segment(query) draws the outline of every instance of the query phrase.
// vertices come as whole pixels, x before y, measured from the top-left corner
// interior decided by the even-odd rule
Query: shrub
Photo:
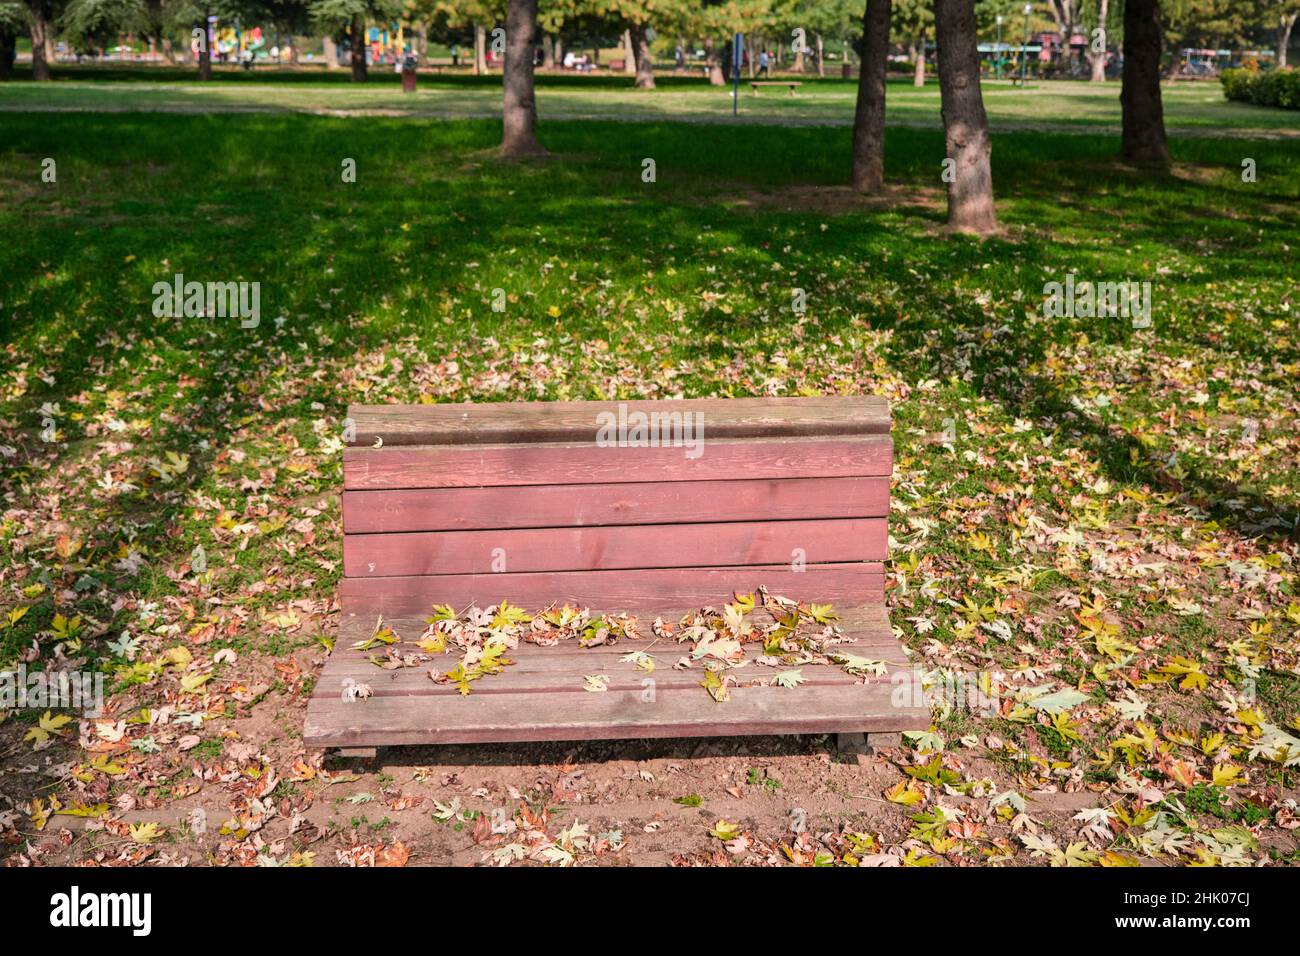
[[[1223,71],[1221,79],[1225,95],[1229,100],[1249,102],[1259,105],[1295,109],[1300,109],[1300,71],[1290,69],[1259,72],[1247,69],[1232,69]]]

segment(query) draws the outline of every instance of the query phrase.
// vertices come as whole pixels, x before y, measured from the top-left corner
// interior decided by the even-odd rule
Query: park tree
[[[1070,40],[1081,24],[1082,0],[1048,0],[1048,5],[1062,44],[1062,56],[1073,62],[1075,58],[1074,50],[1070,45]]]
[[[368,20],[377,20],[386,22],[399,14],[403,6],[403,0],[312,0],[310,7],[312,21],[333,36],[346,30],[350,45],[351,77],[354,82],[364,82],[369,78],[365,57],[366,43],[366,24]]]
[[[682,13],[683,0],[590,0],[590,6],[593,13],[623,26],[631,39],[631,50],[635,63],[635,87],[643,89],[651,89],[655,87],[649,36],[653,24],[660,29],[678,21]]]
[[[914,67],[913,85],[922,88],[925,84],[926,60],[926,43],[933,30],[934,19],[933,15],[932,0],[893,0],[893,19],[894,35],[897,41],[908,48]]]
[[[815,49],[819,77],[825,75],[825,42],[828,37],[844,38],[852,32],[858,32],[862,29],[863,0],[775,0],[772,4],[771,22],[784,37],[789,37],[794,30],[799,30],[805,44],[811,42]],[[804,46],[795,49],[795,69],[802,72]]]
[[[50,65],[54,57],[54,25],[64,5],[58,0],[25,0],[32,50],[32,66],[31,73],[33,80],[47,81],[51,78]]]
[[[1160,85],[1160,63],[1163,45],[1163,37],[1159,0],[1125,0],[1123,49],[1124,63],[1121,92],[1122,120],[1122,154],[1128,161],[1142,163],[1166,163],[1169,159]]]
[[[974,0],[935,0],[934,11],[942,113],[946,143],[945,177],[947,181],[948,225],[953,231],[986,234],[997,229],[991,177],[991,145],[986,114],[982,98]]]
[[[536,135],[536,109],[534,83],[534,62],[537,28],[537,0],[509,0],[506,19],[506,43],[503,76],[503,137],[500,152],[508,158],[544,153]]]
[[[70,0],[58,21],[61,33],[72,47],[80,52],[92,52],[111,45],[120,33],[147,33],[150,20],[148,7],[143,0]]]
[[[1105,70],[1107,59],[1108,40],[1110,33],[1109,17],[1110,13],[1110,0],[1094,0],[1093,5],[1094,27],[1089,42],[1087,55],[1090,67],[1090,82],[1103,83],[1106,79]]]
[[[886,71],[889,48],[891,16],[891,0],[866,0],[862,20],[863,36],[852,144],[851,186],[866,193],[882,189],[884,179],[883,164],[885,123]]]
[[[474,49],[473,72],[476,76],[483,75],[487,72],[486,57],[488,31],[506,19],[506,0],[434,0],[433,5],[434,14],[445,19],[450,27],[472,29],[474,37]],[[549,0],[557,9],[572,5],[581,0]]]
[[[16,56],[16,45],[18,36],[25,31],[27,24],[25,9],[17,0],[0,0],[0,81],[12,78]]]
[[[1273,32],[1275,45],[1277,67],[1283,69],[1288,67],[1288,48],[1294,28],[1300,16],[1300,0],[1258,0],[1258,8],[1257,19],[1262,27]]]

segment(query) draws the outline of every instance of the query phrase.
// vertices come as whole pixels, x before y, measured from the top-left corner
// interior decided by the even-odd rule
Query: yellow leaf
[[[1228,763],[1214,765],[1212,773],[1212,783],[1217,786],[1224,787],[1234,786],[1244,782],[1241,767]]]
[[[884,791],[884,796],[891,802],[908,806],[914,806],[920,804],[924,799],[923,793],[917,788],[913,779],[909,779],[905,781],[900,781],[894,786]]]
[[[156,823],[152,821],[147,821],[130,826],[130,832],[132,839],[136,842],[144,844],[149,844],[160,836],[164,830]]]
[[[709,832],[711,836],[723,841],[728,841],[733,839],[740,833],[740,828],[738,824],[730,823],[720,818],[715,825]]]

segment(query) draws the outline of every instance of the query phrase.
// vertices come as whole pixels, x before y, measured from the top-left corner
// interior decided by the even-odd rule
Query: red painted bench
[[[802,733],[890,734],[929,726],[929,709],[892,702],[890,676],[860,679],[828,665],[803,666],[806,683],[796,687],[739,687],[728,702],[716,702],[699,687],[700,673],[669,667],[682,653],[658,643],[653,701],[647,703],[643,671],[618,659],[651,641],[650,623],[766,586],[771,594],[834,605],[856,645],[845,650],[901,669],[907,657],[890,630],[883,602],[892,447],[887,403],[867,396],[783,399],[353,406],[353,434],[344,454],[344,564],[339,635],[309,703],[304,736],[308,747],[359,750],[379,745]],[[487,607],[504,599],[531,612],[562,601],[599,611],[636,613],[646,640],[597,648],[521,646],[510,655],[517,663],[478,685],[468,698],[427,678],[427,667],[381,670],[351,645],[370,636],[380,615],[404,641],[417,639],[433,604]],[[639,444],[637,413],[703,416],[662,420],[664,444]],[[372,697],[346,701],[341,689],[350,682],[370,685]],[[605,693],[585,692],[583,674],[609,675]],[[670,430],[677,423],[702,421],[702,434]]]

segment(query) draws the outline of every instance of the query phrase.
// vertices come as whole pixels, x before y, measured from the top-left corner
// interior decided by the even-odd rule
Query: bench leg
[[[840,733],[836,735],[837,750],[844,756],[866,756],[878,749],[896,748],[902,745],[902,733]]]
[[[336,755],[344,759],[365,760],[372,760],[376,758],[377,754],[377,747],[340,747],[335,750]]]

